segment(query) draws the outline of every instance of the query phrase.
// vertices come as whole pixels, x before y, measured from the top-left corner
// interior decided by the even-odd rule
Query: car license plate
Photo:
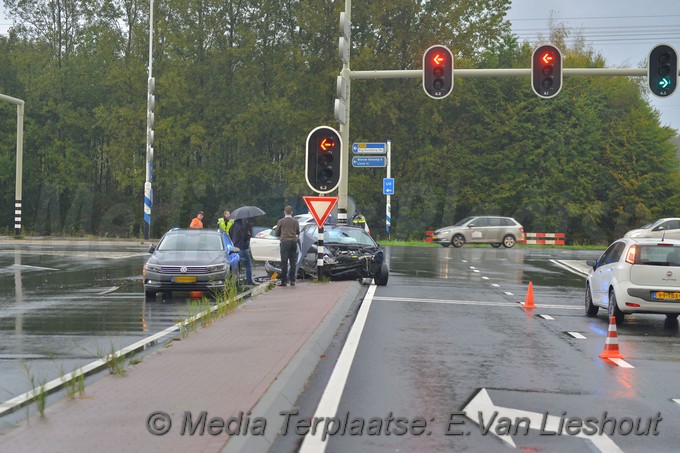
[[[656,300],[680,300],[680,292],[653,292],[652,294],[652,298]]]
[[[196,281],[196,277],[194,276],[178,276],[174,277],[173,282],[178,283],[195,283]]]

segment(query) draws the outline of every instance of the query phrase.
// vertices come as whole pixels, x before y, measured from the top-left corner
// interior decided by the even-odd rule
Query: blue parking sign
[[[383,194],[386,195],[394,195],[395,191],[395,187],[394,178],[383,178]]]

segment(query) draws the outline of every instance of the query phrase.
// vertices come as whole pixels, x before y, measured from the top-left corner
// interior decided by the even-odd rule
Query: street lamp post
[[[22,227],[21,225],[22,207],[22,183],[23,161],[23,128],[24,106],[24,101],[16,98],[0,94],[0,100],[17,105],[17,131],[16,154],[16,180],[15,189],[14,220],[15,235],[20,235]]]
[[[152,187],[153,167],[154,112],[155,96],[154,97],[155,85],[155,81],[152,74],[153,50],[153,9],[154,1],[150,0],[149,33],[149,54],[148,77],[147,110],[147,127],[146,158],[144,194],[144,222],[143,231],[144,239],[149,239],[151,234],[151,209],[153,202],[153,192]]]

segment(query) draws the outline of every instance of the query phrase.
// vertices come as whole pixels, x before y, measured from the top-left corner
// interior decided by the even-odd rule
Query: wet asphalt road
[[[367,451],[465,451],[484,452],[507,451],[511,445],[492,433],[516,429],[518,434],[511,437],[517,448],[526,451],[566,452],[617,451],[678,451],[680,407],[673,399],[680,398],[680,387],[677,383],[680,339],[677,322],[667,323],[662,315],[630,315],[618,330],[620,348],[626,362],[636,368],[623,368],[597,357],[603,351],[609,323],[604,312],[594,319],[585,317],[583,306],[584,278],[555,265],[551,260],[583,260],[600,255],[597,251],[567,252],[555,249],[501,249],[464,247],[421,249],[393,248],[388,250],[391,270],[389,286],[376,289],[346,381],[342,385],[337,409],[332,415],[315,411],[329,375],[315,377],[307,393],[320,393],[315,398],[304,394],[298,403],[301,416],[338,417],[338,422],[323,417],[321,426],[328,421],[329,431],[338,430],[325,445],[326,452]],[[278,440],[273,451],[293,451],[301,440],[292,434]],[[529,281],[533,282],[536,309],[526,312],[518,303],[524,301]],[[605,437],[587,435],[601,426],[615,434]],[[572,435],[555,435],[570,419],[573,425]],[[323,445],[312,444],[310,451],[322,451]],[[494,413],[499,424],[489,427]],[[324,397],[338,392],[328,389]],[[373,436],[368,427],[373,418]],[[392,431],[386,435],[388,420]],[[581,334],[578,339],[567,332]]]

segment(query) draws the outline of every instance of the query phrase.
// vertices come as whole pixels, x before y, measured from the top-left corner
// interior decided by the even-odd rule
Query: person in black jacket
[[[239,250],[240,261],[244,264],[246,271],[246,281],[250,286],[255,284],[252,277],[252,269],[249,250],[250,239],[252,235],[250,226],[247,219],[238,219],[234,221],[229,233],[233,243]]]

